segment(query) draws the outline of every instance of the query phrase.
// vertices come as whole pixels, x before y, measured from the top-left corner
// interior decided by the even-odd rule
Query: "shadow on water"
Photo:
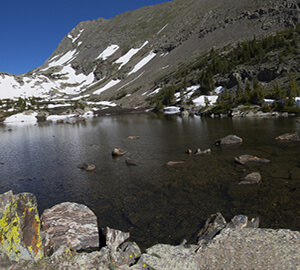
[[[60,202],[71,201],[86,204],[95,212],[98,217],[100,227],[108,226],[131,233],[131,238],[144,248],[159,242],[177,244],[185,238],[190,239],[212,213],[221,212],[227,220],[238,214],[244,214],[250,217],[260,216],[261,227],[300,229],[299,211],[300,153],[300,143],[285,143],[279,142],[273,139],[282,133],[300,131],[300,125],[292,118],[264,119],[215,119],[194,117],[160,116],[150,115],[128,115],[98,118],[84,124],[68,125],[44,124],[37,126],[23,126],[1,127],[0,156],[0,193],[13,189],[14,193],[31,192],[37,196],[40,212]],[[233,158],[243,154],[255,155],[272,160],[270,164],[260,164],[236,165]],[[230,134],[235,134],[243,138],[244,144],[224,147],[216,147],[213,141]],[[261,172],[262,180],[258,185],[237,185],[249,172]],[[193,150],[212,148],[212,154],[205,156],[188,155],[184,152],[189,148]],[[97,168],[92,172],[81,171],[76,166],[83,162],[95,164]],[[129,150],[127,154],[117,159],[112,159],[111,152],[115,147]],[[165,165],[169,161],[186,161],[182,166],[169,168]],[[126,156],[136,161],[139,166],[128,166],[125,162]],[[140,136],[135,141],[127,138],[135,135]]]

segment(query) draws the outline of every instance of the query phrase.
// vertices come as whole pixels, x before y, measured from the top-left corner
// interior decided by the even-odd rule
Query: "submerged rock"
[[[216,141],[215,140],[215,145],[228,145],[242,143],[243,141],[243,139],[235,135],[229,135],[227,136]]]
[[[77,167],[83,170],[90,171],[92,171],[96,169],[96,166],[93,164],[82,163],[77,166]]]
[[[261,180],[261,176],[259,172],[255,172],[248,174],[244,179],[244,180],[240,182],[239,181],[239,185],[244,184],[256,184],[260,182]]]
[[[236,157],[234,158],[235,162],[239,164],[243,165],[249,162],[254,162],[265,163],[269,163],[270,161],[270,160],[250,155],[242,155],[238,157]]]
[[[277,137],[276,136],[276,140],[287,141],[300,141],[300,139],[298,133],[299,132],[294,132],[296,133],[286,133]]]
[[[181,166],[185,164],[187,162],[183,161],[170,161],[167,163],[167,167]]]
[[[43,250],[40,232],[40,221],[37,206],[36,197],[30,193],[21,193],[13,196],[12,190],[0,195],[0,250],[7,255],[10,260],[18,261],[22,259],[27,260],[37,260],[43,257]],[[3,259],[7,257],[2,254]]]
[[[137,136],[128,136],[128,139],[135,140],[139,139],[141,137]]]
[[[137,166],[137,162],[133,160],[128,157],[127,157],[125,161],[127,165],[132,166]]]
[[[99,239],[97,218],[93,212],[86,206],[81,204],[68,202],[64,202],[44,211],[41,218],[42,224],[42,230],[48,233],[53,242],[53,249],[56,250],[62,245],[66,244],[73,250],[87,250],[97,248],[99,248]]]

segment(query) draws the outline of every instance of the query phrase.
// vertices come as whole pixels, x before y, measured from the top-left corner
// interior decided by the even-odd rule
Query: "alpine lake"
[[[178,244],[184,239],[194,241],[198,230],[203,226],[205,221],[212,214],[219,212],[229,221],[234,215],[243,214],[251,218],[259,216],[260,226],[266,228],[300,230],[300,142],[284,142],[275,140],[276,137],[285,133],[300,132],[300,125],[294,117],[284,118],[222,118],[181,117],[173,115],[136,114],[99,117],[81,123],[73,124],[40,123],[36,125],[0,125],[0,194],[12,189],[14,193],[30,192],[36,195],[40,214],[46,209],[59,203],[69,201],[85,204],[97,215],[99,228],[109,227],[131,233],[131,239],[143,249],[158,243]],[[249,163],[241,165],[235,163],[234,158],[244,154],[248,154],[271,160],[270,163]],[[230,134],[234,134],[244,139],[242,144],[227,146],[215,146],[214,141]],[[259,172],[262,177],[261,183],[249,185],[237,185],[250,172]],[[203,150],[210,148],[212,154],[201,156],[187,154],[186,150],[190,149],[194,152],[199,148]],[[111,157],[113,148],[121,148],[129,151],[124,156],[117,158]],[[91,172],[79,169],[78,165],[83,162],[96,165],[96,169]],[[167,167],[168,161],[186,161],[181,166]],[[127,157],[135,161],[138,166],[129,166],[125,161]],[[139,139],[129,139],[128,136],[139,136]]]

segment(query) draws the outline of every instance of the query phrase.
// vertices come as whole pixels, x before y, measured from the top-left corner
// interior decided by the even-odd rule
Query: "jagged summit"
[[[108,20],[101,18],[91,21],[85,21],[78,24],[61,42],[53,53],[42,66],[22,75],[0,74],[0,98],[12,98],[36,96],[45,99],[84,97],[105,101],[109,100],[127,106],[138,106],[145,105],[147,97],[167,82],[160,80],[164,75],[178,70],[180,65],[189,63],[204,51],[230,43],[235,43],[241,40],[252,38],[255,33],[257,37],[269,34],[288,27],[293,27],[299,23],[299,3],[295,0],[272,0],[266,1],[250,0],[175,0],[170,2],[126,12]]]

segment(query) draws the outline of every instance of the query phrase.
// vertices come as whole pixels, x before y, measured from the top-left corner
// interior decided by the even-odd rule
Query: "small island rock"
[[[300,141],[300,139],[298,133],[299,132],[294,132],[296,133],[286,133],[277,137],[276,136],[276,140],[287,141]]]
[[[220,145],[228,145],[242,143],[243,141],[243,139],[235,135],[229,135],[227,136],[216,141],[215,140],[215,145],[219,146]]]

